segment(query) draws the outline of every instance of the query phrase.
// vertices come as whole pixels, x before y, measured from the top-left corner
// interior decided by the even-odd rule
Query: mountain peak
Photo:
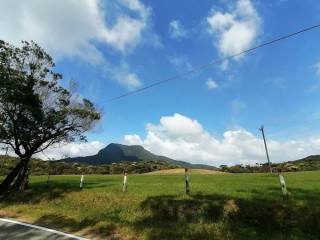
[[[72,162],[76,162],[85,163],[93,165],[102,164],[108,164],[115,163],[123,161],[135,162],[144,161],[164,161],[168,163],[173,164],[179,165],[185,167],[191,167],[192,169],[193,165],[189,163],[181,161],[177,161],[163,156],[159,156],[152,153],[148,151],[139,145],[126,145],[114,143],[111,143],[99,151],[96,155],[84,157],[71,158],[63,161]],[[200,168],[205,168],[210,169],[214,167],[204,165]]]

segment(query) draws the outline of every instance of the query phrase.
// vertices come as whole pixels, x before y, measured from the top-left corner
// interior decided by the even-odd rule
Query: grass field
[[[288,201],[282,197],[277,175],[259,174],[222,174],[218,175],[200,174],[195,171],[189,174],[191,193],[189,197],[185,193],[184,174],[144,175],[128,175],[128,192],[122,193],[122,186],[123,176],[85,176],[84,190],[80,191],[79,186],[80,176],[53,176],[48,188],[46,184],[46,176],[31,177],[31,189],[0,200],[0,215],[4,217],[19,218],[25,221],[83,235],[90,238],[103,239],[274,239],[320,239],[320,171],[308,172],[284,173],[290,197]]]

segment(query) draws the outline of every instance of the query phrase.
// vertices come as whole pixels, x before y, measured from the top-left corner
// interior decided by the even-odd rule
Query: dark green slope
[[[117,163],[123,161],[135,162],[144,161],[164,161],[168,163],[173,164],[179,165],[182,167],[209,169],[215,170],[216,168],[211,166],[198,164],[196,165],[181,161],[177,161],[163,156],[159,156],[152,153],[143,148],[142,146],[136,145],[129,146],[120,144],[111,143],[105,148],[100,150],[96,155],[84,157],[78,157],[59,160],[66,162],[74,162],[85,163],[93,165],[102,164],[106,164]]]
[[[292,171],[304,171],[319,170],[320,168],[320,155],[312,155],[305,158],[293,161],[290,161],[279,164],[279,167],[285,170]]]

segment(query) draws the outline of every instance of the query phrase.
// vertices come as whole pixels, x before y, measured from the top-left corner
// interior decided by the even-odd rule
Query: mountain
[[[211,166],[199,164],[194,165],[183,161],[179,161],[168,158],[163,156],[159,156],[152,153],[148,151],[139,145],[134,145],[130,146],[126,145],[111,143],[105,148],[100,150],[96,155],[84,157],[79,157],[63,159],[59,161],[69,162],[73,162],[86,163],[91,165],[106,164],[117,163],[123,161],[135,162],[144,161],[164,161],[168,163],[173,164],[180,165],[181,167],[196,168],[216,170],[217,168]]]

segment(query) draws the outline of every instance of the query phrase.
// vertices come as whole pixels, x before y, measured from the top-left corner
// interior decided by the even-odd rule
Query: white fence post
[[[123,192],[126,192],[127,190],[127,178],[128,174],[126,173],[124,173],[124,177],[123,188]]]
[[[283,175],[281,169],[278,170],[280,184],[282,191],[283,195],[286,196],[287,200],[289,197],[288,192],[286,186],[285,180]]]
[[[84,176],[82,173],[80,181],[80,190],[84,189],[83,188]]]

